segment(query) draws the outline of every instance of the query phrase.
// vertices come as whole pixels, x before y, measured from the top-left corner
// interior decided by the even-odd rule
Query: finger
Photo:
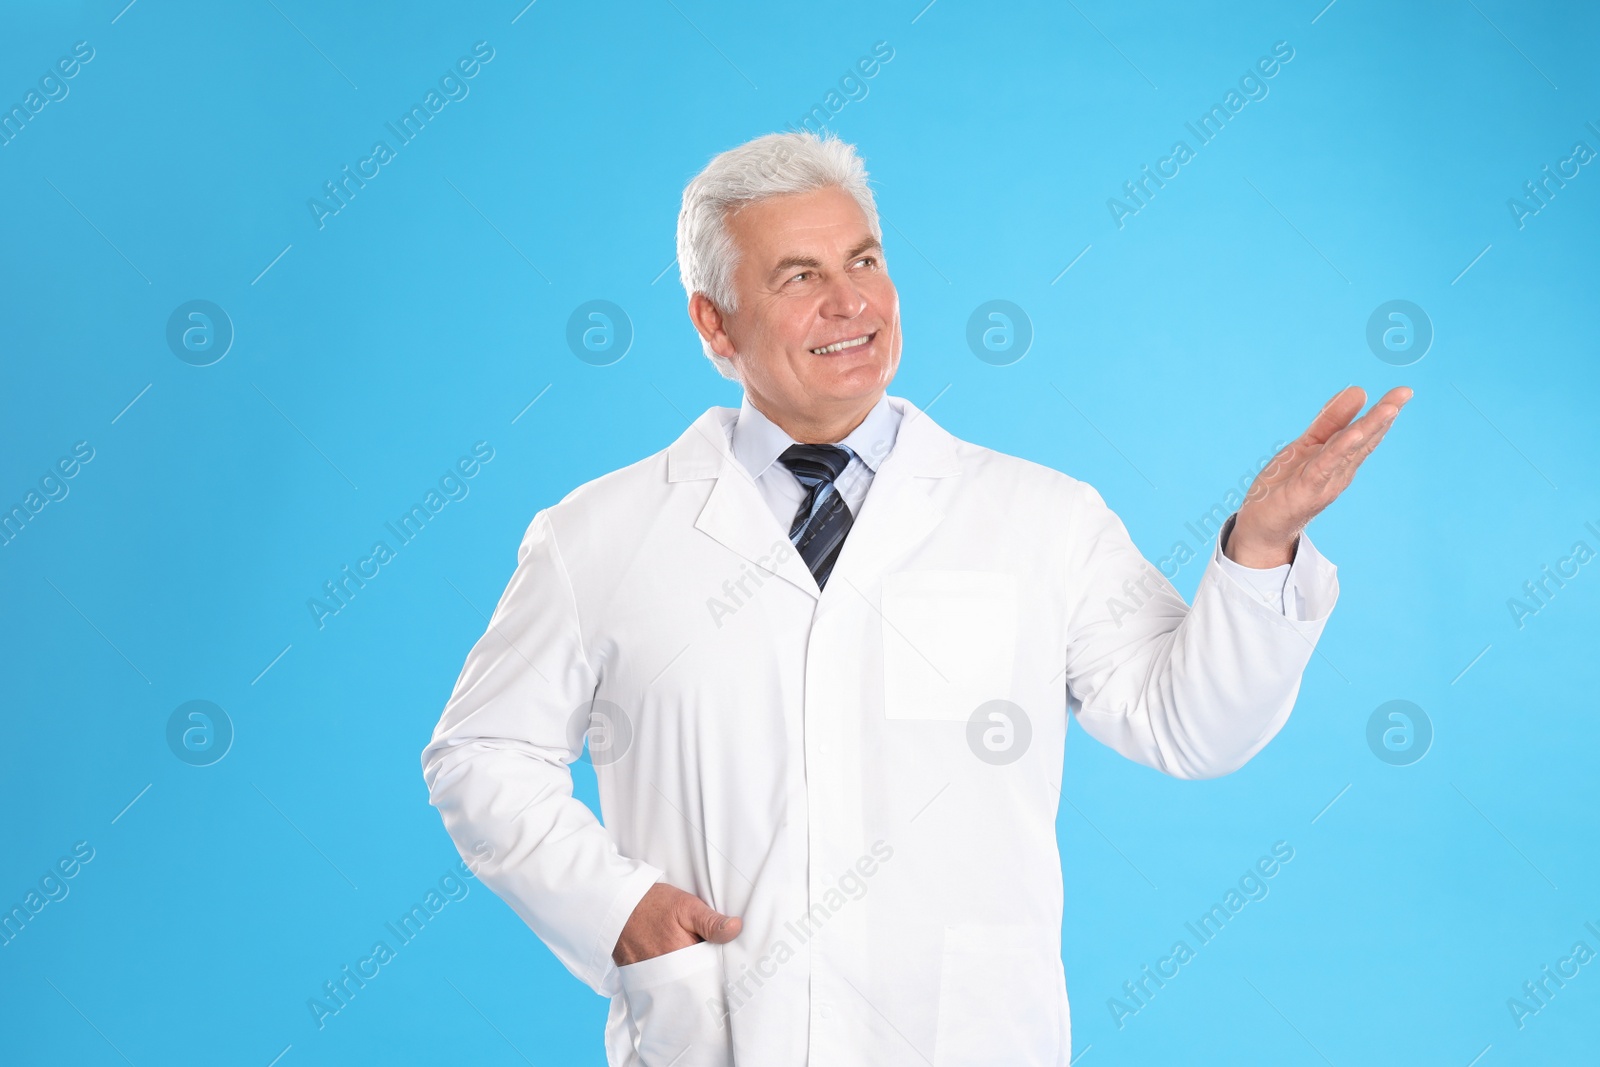
[[[1410,388],[1402,386],[1390,390],[1362,417],[1385,423],[1392,421],[1414,394]]]
[[[680,924],[706,941],[717,943],[725,943],[735,939],[742,927],[742,922],[739,918],[721,914],[699,899],[691,896],[684,915],[680,915]]]
[[[1302,472],[1302,484],[1306,486],[1316,495],[1320,495],[1330,482],[1346,469],[1357,453],[1370,436],[1366,427],[1358,420],[1336,433],[1322,448],[1316,457],[1308,463]]]
[[[1352,483],[1358,472],[1360,467],[1375,448],[1382,435],[1379,434],[1361,449],[1360,453],[1348,463],[1341,466],[1322,491],[1320,506],[1324,508],[1343,493]]]
[[[1324,507],[1348,487],[1361,463],[1374,451],[1396,419],[1400,410],[1414,394],[1410,387],[1398,387],[1389,391],[1364,415],[1335,434],[1302,471],[1303,484]]]
[[[1345,435],[1342,440],[1337,436],[1327,444],[1327,451],[1360,451],[1363,456],[1376,446],[1375,438],[1387,432],[1412,394],[1408,387],[1399,387],[1389,392],[1341,433]]]
[[[1349,424],[1365,403],[1365,392],[1358,387],[1353,385],[1345,388],[1331,398],[1310,425],[1302,438],[1305,443],[1319,444],[1327,441]]]
[[[1375,447],[1372,437],[1387,431],[1398,416],[1400,410],[1413,394],[1408,387],[1399,387],[1388,392],[1363,415],[1353,423],[1352,427],[1360,429],[1366,445]]]
[[[1323,506],[1344,491],[1352,481],[1358,468],[1376,448],[1388,431],[1393,422],[1392,415],[1377,424],[1377,429],[1368,432],[1362,429],[1363,436],[1351,447],[1339,455],[1337,462],[1332,465],[1327,477],[1313,483],[1315,489],[1326,499]],[[1351,430],[1355,431],[1359,428],[1352,425]]]
[[[719,923],[710,934],[701,934],[708,941],[720,944],[730,942],[738,936],[742,929],[742,921],[739,917],[725,916],[719,916]]]
[[[1410,387],[1400,386],[1387,391],[1374,406],[1375,410],[1382,407],[1392,407],[1395,414],[1414,396],[1414,392]]]

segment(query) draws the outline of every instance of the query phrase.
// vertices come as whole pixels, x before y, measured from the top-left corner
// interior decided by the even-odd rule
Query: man
[[[1139,552],[1094,488],[1053,470],[955,439],[907,400],[885,396],[902,354],[898,303],[863,165],[848,144],[798,132],[765,136],[718,156],[685,189],[677,242],[690,316],[713,363],[745,388],[741,409],[709,408],[668,449],[581,487],[535,516],[489,630],[472,650],[422,763],[432,800],[461,851],[482,857],[477,875],[508,902],[578,979],[612,1000],[605,1042],[612,1065],[1066,1065],[1071,1025],[1059,952],[1063,888],[1055,832],[1067,715],[1122,754],[1178,778],[1226,775],[1259,751],[1283,725],[1338,591],[1335,572],[1302,530],[1346,486],[1411,394],[1397,388],[1359,419],[1362,391],[1344,389],[1262,474],[1220,535],[1191,609]],[[572,796],[569,769],[589,735],[605,826]]]

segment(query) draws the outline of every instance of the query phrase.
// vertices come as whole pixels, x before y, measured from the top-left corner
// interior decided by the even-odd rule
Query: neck
[[[784,411],[776,408],[747,390],[747,395],[752,405],[799,444],[835,444],[843,440],[861,424],[883,394],[879,393],[864,400],[825,409],[804,411]]]

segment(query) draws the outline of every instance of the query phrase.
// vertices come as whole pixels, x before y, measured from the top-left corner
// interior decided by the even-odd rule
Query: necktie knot
[[[832,445],[815,445],[795,444],[786,449],[778,459],[809,488],[813,485],[835,481],[847,467],[854,454],[847,447]]]

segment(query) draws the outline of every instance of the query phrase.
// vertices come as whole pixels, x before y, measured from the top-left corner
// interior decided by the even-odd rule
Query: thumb
[[[733,940],[742,929],[742,920],[737,917],[723,915],[696,897],[691,897],[686,913],[679,919],[685,927],[706,941],[721,944]]]

